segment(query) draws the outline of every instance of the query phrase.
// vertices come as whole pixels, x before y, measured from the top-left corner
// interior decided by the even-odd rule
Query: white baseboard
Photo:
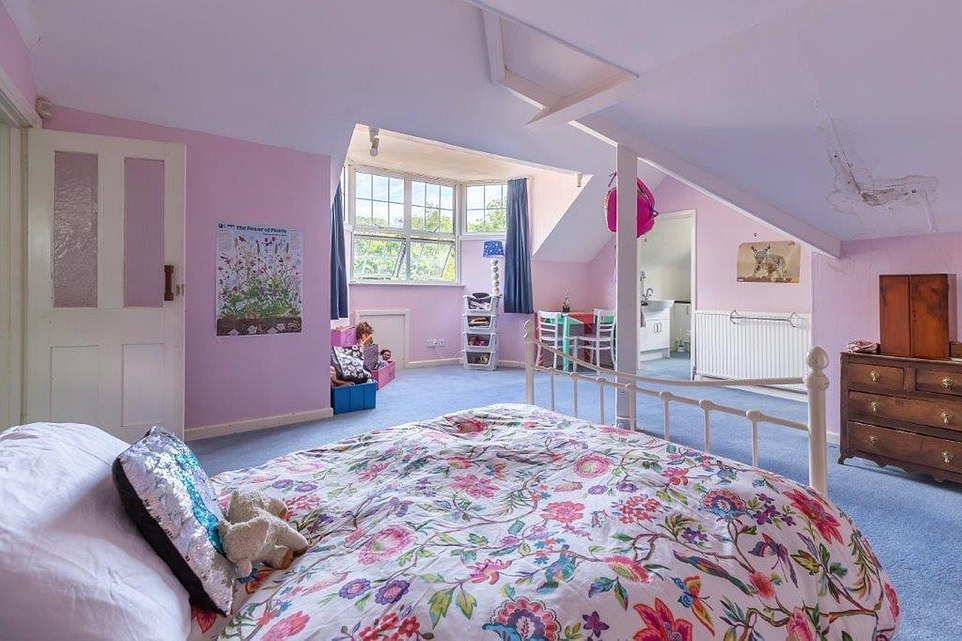
[[[498,367],[513,368],[524,368],[524,364],[522,361],[510,360],[498,360]]]
[[[276,416],[228,422],[220,424],[189,428],[185,430],[185,441],[200,440],[225,435],[278,427],[294,424],[331,418],[333,414],[333,408],[323,408],[323,409],[301,412],[297,412]]]
[[[441,366],[442,365],[459,364],[462,360],[458,357],[453,358],[413,361],[409,361],[406,368],[417,368]]]

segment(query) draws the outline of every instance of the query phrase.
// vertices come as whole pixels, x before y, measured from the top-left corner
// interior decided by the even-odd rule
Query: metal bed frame
[[[759,424],[768,423],[802,431],[808,434],[809,486],[823,494],[827,493],[826,391],[830,383],[824,371],[828,364],[828,356],[823,348],[813,347],[807,355],[808,374],[804,377],[765,378],[759,379],[689,380],[648,377],[601,367],[538,341],[535,337],[533,323],[529,320],[524,327],[526,402],[535,404],[535,372],[545,372],[550,378],[550,409],[556,410],[556,377],[570,378],[573,386],[574,416],[579,416],[579,381],[585,381],[597,386],[601,423],[605,422],[605,389],[610,388],[626,396],[627,416],[616,417],[619,423],[637,430],[636,415],[637,400],[639,395],[660,399],[663,404],[663,423],[664,439],[670,440],[671,403],[700,407],[704,414],[704,452],[710,452],[711,443],[712,413],[717,412],[746,418],[751,427],[752,441],[752,464],[757,467],[759,455]],[[718,388],[753,386],[804,385],[808,393],[808,424],[766,414],[756,409],[741,409],[717,403],[707,399],[696,399],[665,390],[654,390],[638,384],[699,388],[705,387]],[[564,371],[538,364],[544,354],[554,354],[577,366],[577,370],[589,370],[591,375],[578,371]]]

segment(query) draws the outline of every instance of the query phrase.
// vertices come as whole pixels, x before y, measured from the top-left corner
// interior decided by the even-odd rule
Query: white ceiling
[[[711,177],[721,187],[743,194],[839,239],[962,230],[962,164],[954,143],[962,136],[962,84],[955,66],[962,57],[962,41],[955,35],[962,15],[962,4],[954,0],[921,0],[908,6],[900,0],[744,0],[721,3],[599,0],[587,11],[579,0],[541,0],[485,0],[479,4],[633,72],[640,77],[630,95],[585,121],[608,123],[640,151],[649,146]]]
[[[723,3],[602,0],[473,0],[474,5],[452,0],[317,2],[313,0],[287,0],[282,7],[258,0],[169,0],[149,3],[118,0],[2,0],[29,45],[39,91],[56,104],[332,155],[338,165],[346,152],[355,122],[363,122],[456,146],[595,175],[535,255],[560,260],[589,260],[609,237],[601,223],[600,204],[615,157],[610,146],[570,126],[526,127],[538,110],[492,81],[480,6],[500,13],[509,22],[503,52],[506,64],[555,95],[568,95],[613,65],[637,75],[629,93],[583,121],[639,151],[669,171],[694,180],[730,202],[818,244],[817,240],[962,230],[962,163],[954,142],[962,137],[962,86],[955,66],[962,57],[962,39],[957,38],[962,3],[950,0],[788,0],[727,0]],[[520,35],[527,27],[568,45],[577,55]],[[649,185],[659,182],[660,172],[641,169]]]
[[[496,180],[525,176],[543,172],[569,176],[573,181],[578,172],[549,168],[498,156],[479,152],[378,128],[379,143],[377,156],[370,156],[371,145],[369,125],[358,124],[354,129],[346,156],[353,164],[419,174],[428,177],[441,178],[456,182]]]

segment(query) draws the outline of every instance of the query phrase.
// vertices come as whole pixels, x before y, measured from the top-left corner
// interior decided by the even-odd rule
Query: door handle
[[[164,301],[169,302],[174,301],[175,297],[173,282],[174,270],[174,266],[168,264],[164,266]]]

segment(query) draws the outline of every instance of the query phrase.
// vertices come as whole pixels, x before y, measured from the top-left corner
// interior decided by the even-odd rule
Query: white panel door
[[[27,316],[24,393],[26,421],[80,422],[96,425],[130,443],[158,424],[177,434],[183,435],[184,363],[184,263],[185,149],[183,145],[30,129],[27,139]],[[173,266],[172,300],[166,300],[164,265]]]

